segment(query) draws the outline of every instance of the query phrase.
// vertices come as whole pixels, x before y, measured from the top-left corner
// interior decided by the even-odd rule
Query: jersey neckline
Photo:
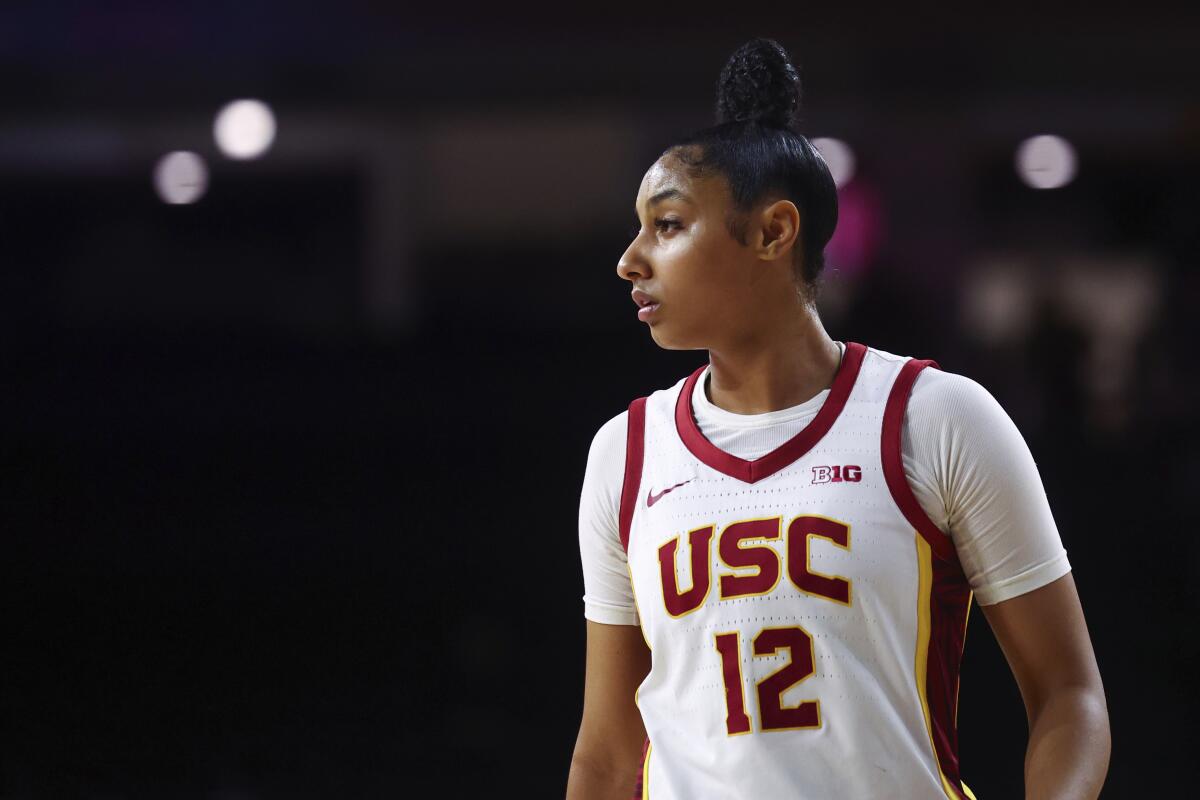
[[[867,349],[863,344],[847,341],[844,354],[830,387],[829,394],[815,417],[796,435],[775,449],[754,460],[745,460],[721,450],[705,437],[695,420],[691,400],[695,385],[708,365],[697,368],[686,380],[677,398],[675,413],[676,428],[683,443],[696,458],[715,470],[746,483],[755,483],[779,471],[803,456],[828,432],[844,407],[858,374]]]
[[[706,382],[711,375],[711,363],[702,368],[702,372],[694,386],[691,397],[693,415],[702,433],[710,425],[743,430],[761,429],[814,417],[824,403],[831,391],[828,387],[821,390],[810,399],[789,408],[752,414],[741,414],[725,410],[711,403],[706,396]],[[838,347],[839,367],[846,351],[846,343],[835,340]]]

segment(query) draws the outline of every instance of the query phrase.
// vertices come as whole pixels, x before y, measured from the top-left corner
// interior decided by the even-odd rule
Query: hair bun
[[[798,74],[786,51],[775,40],[760,38],[745,43],[734,52],[722,70],[717,85],[717,123],[755,121],[776,128],[790,128],[800,103],[800,83]]]

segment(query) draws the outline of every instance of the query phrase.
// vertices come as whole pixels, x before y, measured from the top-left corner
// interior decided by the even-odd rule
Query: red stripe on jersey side
[[[926,693],[930,714],[935,752],[941,769],[959,800],[969,800],[962,788],[957,743],[956,713],[959,685],[959,675],[966,631],[967,614],[972,595],[959,564],[933,559],[933,568],[930,616],[931,628],[927,661]]]
[[[622,546],[627,552],[633,515],[640,487],[643,465],[644,451],[645,410],[646,397],[636,399],[630,404],[627,423],[626,461],[619,513],[619,533]],[[650,743],[647,736],[643,745],[642,754],[642,762],[639,766],[632,800],[642,800],[643,794],[644,763],[647,756]]]
[[[930,595],[930,635],[927,654],[926,695],[929,708],[935,754],[942,772],[958,800],[968,800],[961,786],[957,746],[956,709],[967,612],[971,599],[971,592],[950,537],[937,526],[919,504],[904,471],[902,456],[902,423],[912,387],[921,370],[927,367],[939,368],[935,361],[910,359],[901,369],[892,387],[885,407],[881,443],[881,459],[886,482],[893,498],[908,522],[929,545],[932,555],[932,585]]]
[[[712,444],[701,432],[692,412],[691,400],[695,386],[704,367],[699,368],[688,377],[677,399],[675,416],[677,431],[688,450],[699,460],[715,470],[746,483],[755,483],[783,469],[807,453],[830,429],[844,407],[855,382],[867,349],[863,344],[847,342],[844,356],[834,377],[828,396],[813,420],[795,436],[772,451],[751,462],[729,454]]]
[[[901,444],[903,419],[911,389],[919,372],[927,366],[938,367],[935,361],[911,359],[902,367],[892,387],[885,408],[882,429],[881,451],[883,472],[891,494],[906,519],[925,539],[939,560],[957,564],[957,554],[949,537],[937,527],[920,505],[911,489],[904,471]]]
[[[643,800],[644,796],[646,769],[648,765],[648,757],[650,744],[650,740],[646,738],[642,747],[642,753],[638,768],[634,791],[631,800]]]
[[[631,404],[628,411],[625,471],[620,501],[619,520],[619,534],[622,547],[627,551],[632,519],[640,486],[643,464],[646,397],[636,398]]]

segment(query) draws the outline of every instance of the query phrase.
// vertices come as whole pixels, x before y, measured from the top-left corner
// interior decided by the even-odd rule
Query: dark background
[[[584,627],[575,515],[588,445],[595,430],[636,396],[670,384],[704,361],[703,352],[665,353],[654,346],[615,275],[641,174],[673,136],[710,123],[713,80],[730,51],[754,34],[776,37],[800,64],[805,87],[803,133],[847,140],[858,155],[856,178],[843,188],[843,226],[858,207],[874,238],[848,236],[831,253],[822,316],[832,336],[928,359],[982,382],[1014,417],[1036,457],[1078,583],[1107,691],[1115,744],[1105,797],[1187,788],[1197,697],[1195,490],[1200,474],[1194,411],[1200,145],[1198,14],[1173,5],[1018,3],[968,14],[957,6],[776,8],[626,5],[579,11],[347,2],[321,8],[280,3],[8,4],[0,14],[0,331],[2,450],[0,797],[215,798],[562,795],[581,707]],[[978,608],[968,632],[959,716],[962,774],[981,799],[1020,796],[1026,723],[1018,690]],[[213,114],[239,96],[270,102],[280,127],[271,150],[254,162],[225,159],[211,139]],[[1068,138],[1080,159],[1075,181],[1039,192],[1019,181],[1012,159],[1020,140],[1044,132]],[[192,206],[161,203],[150,179],[157,158],[178,148],[199,152],[210,168],[208,191]]]

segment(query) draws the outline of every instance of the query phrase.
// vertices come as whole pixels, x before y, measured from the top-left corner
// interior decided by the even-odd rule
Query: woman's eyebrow
[[[676,199],[690,204],[694,204],[689,196],[676,188],[667,188],[650,197],[647,202],[647,208],[652,207],[660,202],[671,199]],[[635,205],[635,214],[638,210]]]
[[[691,202],[690,198],[679,190],[675,188],[668,188],[657,193],[648,200],[648,205],[652,206],[664,200],[671,199],[678,199],[687,202]]]

